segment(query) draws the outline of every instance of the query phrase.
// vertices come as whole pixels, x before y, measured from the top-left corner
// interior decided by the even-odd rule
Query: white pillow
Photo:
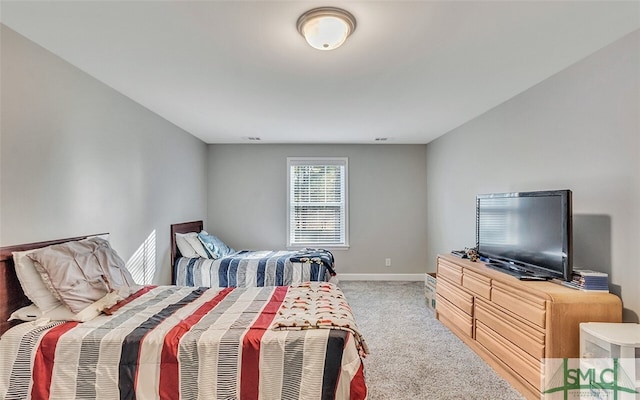
[[[117,293],[122,299],[138,291],[140,287],[136,285],[124,262],[106,240],[96,237],[81,240],[62,243],[39,249],[27,254],[27,257],[34,261],[35,269],[40,275],[45,287],[74,313],[81,313],[88,307],[92,306],[112,292]]]
[[[13,312],[9,317],[8,321],[16,320],[27,321],[33,321],[41,317],[42,313],[38,307],[33,304],[26,306],[21,308]]]
[[[25,294],[43,313],[51,310],[63,304],[48,290],[44,283],[32,260],[26,255],[38,249],[18,252],[12,252],[17,276],[20,283]]]
[[[121,298],[112,292],[80,312],[76,314],[69,310],[65,305],[61,304],[57,307],[47,312],[43,312],[34,304],[23,307],[13,312],[8,320],[34,321],[38,319],[44,318],[57,321],[72,321],[85,322],[93,319],[101,314],[102,310],[113,306]]]
[[[114,292],[110,293],[101,298],[89,305],[76,314],[67,308],[46,286],[32,259],[27,256],[29,254],[42,249],[32,249],[32,250],[17,252],[12,252],[15,266],[16,274],[25,294],[34,304],[16,311],[12,314],[10,319],[19,319],[24,321],[28,316],[34,314],[53,320],[63,320],[84,322],[94,318],[101,313],[102,309],[107,308],[113,305],[123,297]],[[35,309],[28,307],[35,307]]]
[[[196,258],[200,257],[205,258],[210,258],[209,254],[205,249],[203,245],[200,241],[198,237],[198,233],[193,232],[182,234],[176,232],[176,244],[181,253],[183,257],[192,258]]]
[[[176,244],[180,252],[183,257],[191,258],[195,258],[200,257],[189,243],[186,238],[187,234],[175,233],[176,240]]]

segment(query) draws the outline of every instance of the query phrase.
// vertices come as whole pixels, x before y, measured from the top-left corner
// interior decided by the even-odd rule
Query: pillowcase
[[[176,245],[180,253],[183,257],[192,258],[198,258],[199,256],[193,248],[189,243],[186,238],[187,234],[176,233],[175,235]]]
[[[90,313],[99,312],[132,294],[139,290],[140,286],[136,285],[124,262],[104,239],[95,237],[77,241],[73,241],[55,245],[33,251],[27,255],[33,262],[44,283],[72,312],[77,314],[90,307]]]
[[[12,313],[7,321],[17,320],[26,321],[34,321],[42,316],[42,312],[38,307],[33,304],[20,308]]]
[[[226,244],[219,238],[203,230],[198,234],[198,238],[211,255],[210,258],[217,259],[237,252],[232,248]]]
[[[49,320],[60,321],[72,321],[85,322],[93,319],[99,315],[103,309],[113,306],[113,303],[104,308],[100,303],[95,307],[88,307],[79,313],[75,314],[68,309],[65,305],[59,303],[59,305],[50,311],[44,312],[42,311],[34,304],[23,307],[13,312],[8,320],[34,321],[41,318],[45,318]],[[115,292],[109,296],[104,297],[102,302],[109,303],[113,300],[108,297],[113,297]]]
[[[196,232],[193,232],[184,234],[176,233],[176,244],[181,253],[183,257],[192,258],[211,258],[211,256],[200,241]]]
[[[45,285],[32,260],[27,255],[39,249],[16,252],[12,252],[14,261],[16,274],[26,296],[43,312],[49,311],[61,305],[60,301],[55,297]]]

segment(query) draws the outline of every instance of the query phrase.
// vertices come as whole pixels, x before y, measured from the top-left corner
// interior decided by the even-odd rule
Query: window
[[[291,158],[287,158],[288,178],[288,232],[287,247],[348,247],[347,163],[347,158]]]

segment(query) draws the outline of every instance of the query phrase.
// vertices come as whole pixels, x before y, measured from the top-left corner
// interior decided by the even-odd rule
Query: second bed
[[[335,281],[334,259],[332,253],[323,249],[305,249],[296,251],[280,250],[271,250],[253,251],[243,250],[215,259],[200,257],[183,257],[177,245],[176,235],[201,232],[203,228],[203,221],[194,221],[171,225],[171,239],[172,283],[181,286],[212,287],[251,287],[284,286],[311,281]]]

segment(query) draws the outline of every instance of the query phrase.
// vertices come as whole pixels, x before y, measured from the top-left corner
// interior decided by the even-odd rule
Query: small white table
[[[596,357],[609,358],[639,358],[640,348],[640,324],[630,323],[611,323],[589,322],[580,324],[580,331],[581,345],[580,347],[581,357],[590,358]],[[591,344],[598,347],[588,346]]]
[[[587,323],[580,323],[580,354],[581,358],[606,358],[629,359],[635,359],[635,363],[630,364],[635,367],[635,382],[636,388],[640,388],[640,324],[630,323],[610,323],[591,322]]]

